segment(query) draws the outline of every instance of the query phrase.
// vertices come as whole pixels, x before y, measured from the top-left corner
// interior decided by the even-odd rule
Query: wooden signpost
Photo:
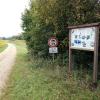
[[[69,28],[69,73],[73,72],[72,71],[72,49],[78,50],[82,50],[91,51],[94,53],[94,58],[93,73],[93,83],[96,83],[97,81],[98,65],[98,54],[99,38],[99,33],[100,23],[91,23],[93,24],[88,24],[75,26],[71,26],[67,27]]]

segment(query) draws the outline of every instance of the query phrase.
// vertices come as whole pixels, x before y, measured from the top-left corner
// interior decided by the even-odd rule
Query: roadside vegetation
[[[62,62],[62,67],[64,63],[65,64],[68,57],[69,43],[69,31],[68,26],[73,25],[88,24],[93,23],[100,22],[100,0],[73,0],[75,1],[71,0],[31,0],[29,4],[30,4],[28,9],[26,9],[22,15],[22,20],[23,36],[26,42],[28,49],[28,53],[30,56],[32,60],[34,56],[43,58],[48,59],[46,58],[51,58],[51,56],[48,51],[49,46],[48,45],[48,39],[53,36],[55,36],[58,40],[59,41],[58,48],[58,52],[59,54],[55,57],[59,58],[59,61]],[[73,50],[73,51],[75,66],[78,66],[77,69],[81,68],[80,67],[89,69],[90,70],[92,69],[93,57],[93,53],[91,52],[79,51],[78,49],[77,51]],[[99,54],[99,59],[100,57],[100,52]],[[100,47],[99,45],[99,49],[100,51]],[[63,62],[62,60],[63,58]]]
[[[100,22],[100,0],[66,0],[30,0],[30,4],[28,9],[26,9],[22,15],[22,23],[23,35],[20,37],[13,37],[9,39],[13,40],[12,42],[16,44],[17,50],[18,52],[15,65],[14,64],[13,70],[10,76],[10,80],[9,80],[7,89],[4,92],[2,98],[1,96],[1,100],[100,100],[100,80],[98,80],[98,85],[97,89],[93,88],[92,84],[92,70],[93,56],[92,52],[73,51],[73,55],[74,63],[73,67],[74,69],[72,75],[69,75],[67,71],[68,65],[68,57],[69,39],[68,35],[69,31],[68,26],[73,25],[85,24],[92,23]],[[49,45],[48,47],[48,39],[53,36],[56,37],[59,41],[58,45],[58,49],[59,53],[55,55],[55,60],[53,63],[52,59],[52,55],[48,52]],[[16,39],[23,39],[26,41],[16,41]],[[99,54],[99,59],[100,57],[100,52]],[[100,45],[99,48],[100,50]]]
[[[57,63],[57,61],[56,60],[53,64],[52,60],[37,58],[33,58],[33,60],[30,59],[27,53],[28,52],[24,41],[14,41],[15,45],[16,43],[17,51],[17,56],[15,65],[13,66],[13,70],[10,76],[10,80],[8,82],[7,88],[3,93],[2,98],[1,96],[0,100],[100,100],[100,83],[96,90],[93,90],[89,83],[91,82],[91,78],[88,73],[83,73],[81,69],[79,70],[74,71],[73,76],[69,76],[67,72],[67,66],[62,66]]]
[[[6,41],[2,40],[0,40],[0,52],[1,52],[6,49],[7,45]]]

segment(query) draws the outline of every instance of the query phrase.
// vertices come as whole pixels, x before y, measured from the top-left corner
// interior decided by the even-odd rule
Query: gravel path
[[[5,87],[6,85],[6,83],[7,81],[10,73],[15,60],[16,54],[16,49],[15,45],[9,43],[7,49],[5,50],[1,53],[0,54],[0,95],[2,91]]]

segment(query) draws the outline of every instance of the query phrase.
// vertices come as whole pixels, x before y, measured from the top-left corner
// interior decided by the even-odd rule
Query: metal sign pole
[[[52,54],[52,58],[54,64],[55,57],[55,53],[58,53],[58,47],[57,49],[58,43],[58,39],[55,37],[51,37],[48,41],[49,49],[49,54],[50,52]]]
[[[54,56],[55,56],[53,52],[53,64],[54,62],[54,58],[55,60]]]

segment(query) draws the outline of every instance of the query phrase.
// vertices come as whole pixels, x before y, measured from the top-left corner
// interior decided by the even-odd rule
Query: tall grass
[[[3,95],[0,100],[100,100],[100,85],[94,92],[89,86],[89,82],[91,81],[91,77],[86,73],[85,75],[82,71],[82,69],[78,70],[75,70],[72,75],[69,75],[67,72],[67,65],[65,66],[61,66],[61,65],[57,60],[57,58],[53,63],[51,58],[51,60],[47,59],[35,58],[32,59],[34,60],[30,60],[27,54],[26,46],[25,46],[24,42],[18,41],[14,43],[18,44],[17,45],[17,50],[18,52],[16,62],[11,75],[10,74],[10,79],[8,83],[8,88],[5,90]]]

